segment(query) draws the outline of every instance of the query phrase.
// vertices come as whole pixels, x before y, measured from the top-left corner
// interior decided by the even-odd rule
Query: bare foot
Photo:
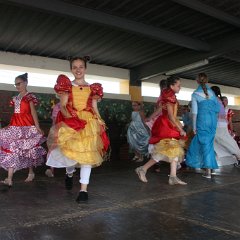
[[[29,175],[28,173],[28,176],[25,180],[25,182],[32,182],[35,177],[35,174],[34,173],[30,173]]]

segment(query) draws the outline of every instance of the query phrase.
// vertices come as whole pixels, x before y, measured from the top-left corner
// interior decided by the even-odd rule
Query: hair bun
[[[23,75],[27,80],[28,78],[28,73],[26,73],[24,74]]]
[[[83,56],[83,58],[86,62],[90,62],[91,58],[89,55],[85,55],[87,56]]]
[[[20,75],[15,78],[21,78],[22,80],[27,82],[28,80],[28,73],[27,73]]]

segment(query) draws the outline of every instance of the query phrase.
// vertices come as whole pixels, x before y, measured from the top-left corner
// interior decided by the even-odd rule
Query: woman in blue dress
[[[193,130],[195,135],[191,143],[187,153],[186,159],[186,163],[189,167],[196,168],[202,168],[206,169],[206,173],[204,173],[202,177],[211,178],[211,169],[217,169],[218,165],[215,157],[214,148],[214,139],[216,131],[218,114],[220,110],[217,98],[211,89],[207,84],[209,79],[205,73],[199,73],[198,76],[197,81],[199,85],[197,89],[193,92],[192,97],[192,103],[193,125]]]
[[[137,102],[132,102],[133,111],[131,116],[132,120],[128,128],[127,133],[127,139],[131,150],[133,150],[135,154],[135,156],[133,159],[134,161],[139,162],[143,161],[143,158],[148,152],[149,130],[148,132],[147,127],[144,123],[145,117],[145,116],[142,110],[141,109],[141,103]]]

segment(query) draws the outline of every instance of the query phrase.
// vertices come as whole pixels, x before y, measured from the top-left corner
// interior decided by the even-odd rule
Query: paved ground
[[[188,186],[169,186],[167,182],[168,166],[164,165],[160,173],[149,171],[148,176],[149,182],[145,184],[139,181],[134,171],[135,165],[127,161],[106,162],[102,167],[93,170],[89,192],[89,202],[85,204],[76,204],[75,199],[78,192],[78,179],[76,174],[74,180],[75,185],[73,191],[66,191],[63,184],[64,180],[64,172],[60,170],[55,178],[51,179],[44,176],[44,169],[39,169],[35,181],[27,184],[23,182],[26,172],[22,171],[16,173],[13,188],[9,190],[0,185],[0,240],[76,240],[129,240],[152,240],[159,239],[163,240],[186,239],[202,240],[207,239],[213,240],[232,239],[240,239],[240,170],[230,166],[222,168],[218,175],[211,180],[203,178],[200,174],[185,171],[181,171],[179,175],[182,179],[188,182]],[[5,174],[1,169],[0,175],[3,179]]]

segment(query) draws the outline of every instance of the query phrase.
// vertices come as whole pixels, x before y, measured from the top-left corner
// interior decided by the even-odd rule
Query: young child
[[[132,159],[137,162],[141,162],[144,160],[144,156],[148,153],[148,149],[149,133],[144,123],[145,117],[144,113],[141,108],[141,103],[135,101],[133,102],[132,103],[133,111],[131,117],[132,115],[132,120],[128,128],[127,133],[127,139],[130,147],[135,153],[135,157]]]
[[[235,155],[237,162],[234,166],[239,167],[240,159],[240,150],[236,142],[230,133],[228,127],[227,115],[225,109],[223,99],[222,97],[220,88],[217,86],[212,86],[211,88],[215,94],[218,99],[220,110],[218,117],[218,119],[216,133],[214,141],[214,148],[217,156],[218,164],[221,166],[225,165],[229,165],[235,162],[234,158],[226,159],[223,157],[231,156]]]
[[[60,110],[60,102],[58,102],[58,103],[54,105],[52,112],[52,117],[51,115],[52,121],[52,125],[54,126],[56,123],[57,116]],[[54,177],[54,169],[53,167],[49,167],[45,172],[46,176],[50,177]],[[58,98],[59,98],[57,94],[56,96]]]
[[[103,89],[100,83],[88,84],[85,80],[85,75],[87,66],[86,59],[77,56],[70,61],[70,67],[75,79],[71,82],[67,76],[63,75],[59,75],[56,84],[54,88],[60,97],[60,107],[61,111],[57,117],[57,123],[52,132],[56,139],[50,149],[47,162],[48,166],[59,168],[66,168],[65,188],[68,190],[72,189],[73,185],[73,175],[76,167],[80,167],[80,187],[77,199],[75,200],[79,203],[88,201],[88,194],[87,189],[89,182],[92,167],[96,167],[102,165],[104,154],[106,153],[109,143],[105,130],[105,123],[101,118],[97,106],[98,101],[103,97]]]
[[[216,131],[217,123],[217,117],[220,109],[217,98],[214,93],[208,85],[208,76],[204,73],[199,73],[197,78],[198,88],[193,92],[192,97],[193,128],[194,136],[188,149],[186,160],[186,165],[195,169],[205,169],[206,172],[201,176],[211,179],[211,174],[218,166],[215,156],[214,149],[214,139]]]
[[[182,139],[186,134],[181,124],[177,118],[177,114],[178,102],[175,94],[180,91],[180,79],[177,77],[169,77],[167,80],[167,88],[162,91],[160,100],[162,108],[162,114],[158,117],[153,126],[151,132],[151,136],[149,142],[149,153],[151,154],[151,158],[146,164],[135,169],[135,170],[138,175],[139,179],[143,182],[147,182],[146,175],[147,170],[157,162],[161,161],[165,161],[170,163],[170,168],[169,185],[173,185],[177,184],[184,185],[188,184],[179,179],[176,175],[177,167],[177,163],[182,161],[184,153]]]
[[[33,168],[41,165],[44,161],[44,156],[47,154],[44,148],[40,146],[45,140],[43,136],[43,132],[40,128],[36,111],[35,106],[38,102],[37,98],[31,93],[27,91],[28,78],[28,74],[26,73],[15,78],[15,84],[17,91],[20,93],[12,99],[11,104],[14,108],[14,113],[11,119],[9,126],[0,130],[0,167],[1,167],[8,171],[8,176],[2,183],[10,187],[12,186],[13,182],[13,174],[17,171],[25,168],[29,168],[29,172],[25,182],[29,182],[33,180],[35,176]]]

